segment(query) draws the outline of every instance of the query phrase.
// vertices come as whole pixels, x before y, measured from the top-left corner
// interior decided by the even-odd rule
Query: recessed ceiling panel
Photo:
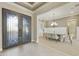
[[[32,11],[34,11],[46,3],[47,2],[14,2],[17,4],[28,9]]]

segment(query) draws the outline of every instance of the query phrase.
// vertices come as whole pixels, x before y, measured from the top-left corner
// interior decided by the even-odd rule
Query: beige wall
[[[0,7],[0,51],[2,50],[2,16],[1,18],[2,14],[1,16],[2,12],[1,11],[2,11]]]
[[[32,41],[36,42],[37,40],[37,18],[36,14],[33,13],[32,16],[32,20],[33,18],[32,23],[32,29],[33,33],[32,34],[32,39],[33,37]]]
[[[9,2],[5,3],[2,3],[1,1],[0,6],[0,52],[2,49],[2,8],[4,8],[18,12],[26,15],[32,16],[32,12],[29,10],[17,5],[13,3],[7,3]],[[32,33],[33,33],[33,32],[32,31]]]

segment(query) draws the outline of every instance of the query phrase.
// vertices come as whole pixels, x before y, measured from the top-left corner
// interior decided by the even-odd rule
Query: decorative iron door
[[[18,45],[25,43],[31,42],[31,17],[29,16],[24,15],[16,12],[5,9],[2,9],[3,13],[2,27],[4,28],[2,28],[3,34],[3,49],[4,49]]]
[[[3,9],[3,48],[6,48],[14,46],[18,44],[18,15],[17,14],[7,10]]]
[[[22,39],[23,43],[27,43],[31,41],[31,20],[29,19],[32,19],[28,16],[24,16],[24,14],[22,18],[23,20],[23,36],[22,34],[23,40]]]

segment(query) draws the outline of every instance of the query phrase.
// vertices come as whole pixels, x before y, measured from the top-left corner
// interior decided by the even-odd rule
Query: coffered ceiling
[[[34,11],[43,5],[47,3],[45,2],[14,2],[17,4],[28,9],[32,11]]]

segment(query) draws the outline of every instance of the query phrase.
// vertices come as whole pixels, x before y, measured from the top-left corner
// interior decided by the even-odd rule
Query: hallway
[[[0,55],[3,56],[66,56],[68,55],[64,53],[53,48],[52,50],[47,47],[34,43],[30,43],[28,44],[27,44],[15,47],[8,49],[2,52],[0,52]]]

